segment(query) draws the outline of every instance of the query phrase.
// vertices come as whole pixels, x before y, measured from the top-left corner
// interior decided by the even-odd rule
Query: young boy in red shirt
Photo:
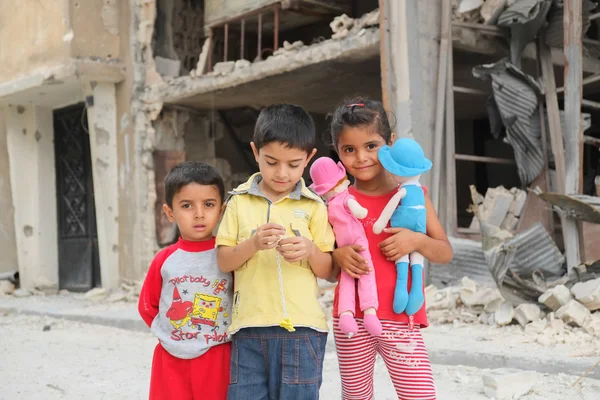
[[[152,262],[141,290],[138,307],[141,316],[159,340],[154,352],[151,375],[150,399],[163,400],[167,399],[190,400],[204,399],[223,400],[227,398],[230,370],[230,344],[226,332],[231,320],[232,288],[232,274],[220,272],[217,265],[215,240],[212,234],[224,210],[224,186],[222,178],[212,166],[198,162],[184,162],[171,170],[165,179],[165,202],[163,209],[169,220],[176,222],[181,236],[176,243],[161,250]]]

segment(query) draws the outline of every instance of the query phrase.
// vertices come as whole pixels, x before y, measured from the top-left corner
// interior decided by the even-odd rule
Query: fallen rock
[[[240,69],[249,67],[251,64],[252,63],[248,60],[244,59],[240,59],[240,60],[235,61],[235,65],[234,68],[236,69]]]
[[[594,313],[585,319],[583,326],[584,330],[588,333],[592,335],[600,337],[600,313]]]
[[[517,399],[531,391],[535,385],[538,379],[538,374],[534,371],[525,371],[506,368],[485,371],[482,376],[485,394],[490,398],[494,398],[497,400],[508,400]]]
[[[578,282],[571,288],[571,292],[575,298],[577,300],[590,310],[593,311],[600,309],[600,278],[596,279],[583,282]]]
[[[554,335],[562,334],[564,332],[565,328],[565,324],[563,320],[559,319],[552,319],[547,322],[547,324],[546,329],[549,334]]]
[[[11,294],[15,297],[22,298],[31,296],[32,294],[29,290],[21,288],[17,289]]]
[[[85,293],[84,297],[87,299],[92,300],[99,300],[103,299],[107,297],[108,293],[107,289],[103,288],[94,288]]]
[[[530,334],[536,335],[544,332],[547,326],[547,322],[544,320],[539,319],[530,323],[525,326],[525,333]]]
[[[513,203],[514,197],[510,191],[501,186],[494,188],[488,188],[485,196],[484,201],[479,210],[479,216],[480,220],[497,227],[500,227]]]
[[[538,302],[545,305],[552,310],[555,311],[557,310],[569,302],[572,298],[571,293],[567,287],[563,285],[559,285],[551,289],[550,289],[540,296]]]
[[[225,75],[230,73],[234,70],[235,66],[235,61],[228,61],[226,62],[220,62],[215,64],[213,68],[213,73],[218,74]]]
[[[514,307],[508,302],[504,302],[500,307],[495,313],[495,321],[498,326],[502,326],[510,324],[514,318]]]
[[[1,282],[0,280],[0,295],[5,295],[12,294],[15,290],[15,285],[11,282],[6,280],[2,280]]]
[[[509,210],[509,213],[516,217],[520,216],[526,202],[527,198],[527,194],[524,190],[520,190],[516,188],[512,188],[510,192],[514,194],[514,199]]]
[[[541,310],[539,306],[535,304],[520,304],[515,310],[514,314],[514,318],[518,321],[521,326],[524,327],[529,323],[533,321],[538,321],[541,317]]]
[[[354,23],[354,19],[350,17],[345,14],[340,15],[342,16],[336,16],[330,24],[329,24],[331,29],[334,34],[344,30],[349,31],[353,27]]]
[[[561,319],[567,324],[579,326],[583,326],[586,318],[591,315],[590,311],[587,308],[574,299],[570,301],[556,312],[556,317]]]
[[[426,298],[427,310],[438,310],[449,309],[451,310],[457,308],[457,303],[459,296],[456,292],[456,288],[448,287],[441,290],[437,290],[433,293],[428,294],[427,287],[426,290]]]

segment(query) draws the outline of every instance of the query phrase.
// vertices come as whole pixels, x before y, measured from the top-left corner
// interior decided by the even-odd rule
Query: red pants
[[[159,343],[155,349],[152,365],[149,400],[168,400],[172,399],[183,400],[198,400],[202,399],[219,400],[226,400],[230,374],[230,357],[231,343],[221,344],[211,348],[201,356],[193,359],[180,359],[169,354]]]

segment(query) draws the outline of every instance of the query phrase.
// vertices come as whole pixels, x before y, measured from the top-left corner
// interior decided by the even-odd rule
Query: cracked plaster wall
[[[0,254],[3,254],[0,258],[0,272],[9,272],[18,270],[18,265],[16,239],[14,225],[14,208],[12,198],[9,165],[7,143],[7,133],[5,127],[5,120],[4,115],[0,112],[0,211]]]

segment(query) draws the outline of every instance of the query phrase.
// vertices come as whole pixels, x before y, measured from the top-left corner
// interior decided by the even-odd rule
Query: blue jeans
[[[327,337],[327,333],[318,332],[309,328],[296,328],[296,332],[289,332],[280,327],[244,328],[233,336],[231,355],[230,382],[228,392],[228,400],[319,400],[319,391],[322,381],[322,370]]]

